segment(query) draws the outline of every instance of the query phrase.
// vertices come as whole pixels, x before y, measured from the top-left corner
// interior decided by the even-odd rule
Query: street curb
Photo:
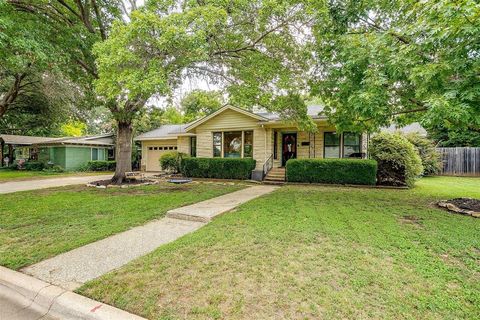
[[[88,298],[24,274],[4,267],[0,266],[0,293],[5,296],[10,297],[12,301],[16,302],[20,305],[28,305],[29,308],[36,310],[40,313],[61,319],[76,320],[146,320],[146,319],[97,301]]]

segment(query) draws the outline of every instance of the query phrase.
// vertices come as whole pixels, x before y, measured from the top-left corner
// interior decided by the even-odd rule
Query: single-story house
[[[66,170],[76,170],[89,161],[94,160],[110,160],[114,159],[114,134],[103,134],[94,136],[53,138],[51,137],[40,137],[13,135],[0,135],[2,165],[4,165],[4,158],[8,155],[11,164],[13,160],[35,160],[48,162],[60,166]],[[5,146],[8,146],[8,153],[4,153]]]
[[[135,141],[140,141],[142,145],[142,155],[141,168],[145,171],[160,171],[159,157],[164,153],[177,150],[195,157],[204,157],[241,158],[250,157],[256,160],[256,171],[264,172],[273,167],[284,167],[287,160],[294,158],[333,158],[366,157],[368,143],[367,134],[348,133],[338,134],[334,127],[328,124],[327,118],[321,114],[322,106],[309,106],[308,113],[317,125],[318,129],[315,134],[299,130],[296,126],[282,120],[278,114],[266,112],[253,112],[232,106],[225,106],[217,111],[188,124],[172,125],[164,125],[159,128],[136,137]]]

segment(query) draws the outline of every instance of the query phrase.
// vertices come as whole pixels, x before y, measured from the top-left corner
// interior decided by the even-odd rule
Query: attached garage
[[[161,168],[159,162],[160,157],[164,154],[168,152],[177,151],[177,139],[172,139],[170,140],[159,140],[144,142],[142,146],[142,163],[144,163],[146,171],[161,171]]]

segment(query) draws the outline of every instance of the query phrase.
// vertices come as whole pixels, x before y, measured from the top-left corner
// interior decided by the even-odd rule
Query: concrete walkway
[[[278,188],[270,185],[259,185],[228,194],[187,206],[171,210],[167,212],[167,217],[185,220],[205,222],[209,222],[213,218],[257,197],[267,194]]]
[[[10,182],[0,183],[0,194],[13,193],[13,192],[24,191],[64,186],[81,184],[85,184],[92,181],[110,179],[113,175],[91,175],[89,176],[79,176],[67,177],[51,178],[38,180],[34,180],[14,181]]]
[[[271,192],[278,187],[265,185],[251,187],[225,195],[181,208],[169,211],[166,218],[151,222],[147,224],[73,250],[23,269],[22,272],[26,273],[40,279],[68,290],[74,290],[86,282],[96,278],[154,250],[161,245],[171,242],[184,235],[200,228],[214,217],[232,209],[239,205],[255,198]]]

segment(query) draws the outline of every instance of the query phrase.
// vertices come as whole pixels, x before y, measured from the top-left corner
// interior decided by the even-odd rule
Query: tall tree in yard
[[[344,129],[365,129],[374,130],[389,124],[393,120],[401,123],[419,121],[426,127],[440,126],[460,130],[480,131],[480,2],[473,0],[436,0],[414,1],[370,0],[364,1],[347,0],[329,2],[327,11],[323,11],[324,5],[320,6],[313,34],[316,39],[316,55],[318,62],[315,69],[314,94],[321,96],[326,105],[326,112],[337,125]]]
[[[66,72],[73,82],[92,88],[93,80],[99,78],[92,50],[94,43],[105,41],[109,35],[109,30],[114,20],[128,20],[129,11],[136,8],[136,0],[129,1],[128,6],[121,0],[108,1],[88,0],[56,0],[52,1],[40,0],[7,0],[8,4],[13,7],[19,12],[31,14],[36,19],[45,18],[52,29],[65,31],[71,36],[64,39],[63,47],[55,51],[56,57],[61,53],[67,56],[70,68]],[[104,99],[103,103],[110,109],[117,124],[117,154],[118,164],[113,180],[120,183],[125,175],[125,171],[131,170],[131,120],[133,116],[143,105],[144,101],[120,101]],[[91,95],[97,103],[96,96]]]
[[[95,82],[97,90],[107,101],[115,101],[115,112],[121,131],[126,134],[117,138],[126,145],[121,146],[125,153],[120,155],[121,160],[129,155],[127,141],[131,141],[131,120],[151,97],[167,97],[187,78],[201,78],[225,87],[231,102],[239,106],[251,107],[257,105],[272,109],[278,108],[285,109],[284,98],[294,91],[305,89],[306,84],[304,73],[308,67],[309,53],[304,50],[306,41],[301,29],[310,22],[303,5],[292,1],[255,1],[239,0],[226,2],[221,0],[203,1],[169,1],[158,0],[149,2],[144,9],[133,12],[129,23],[116,22],[108,40],[95,45],[99,76]],[[305,118],[305,106],[300,100],[290,99],[296,102],[288,105],[289,114],[298,114]]]

